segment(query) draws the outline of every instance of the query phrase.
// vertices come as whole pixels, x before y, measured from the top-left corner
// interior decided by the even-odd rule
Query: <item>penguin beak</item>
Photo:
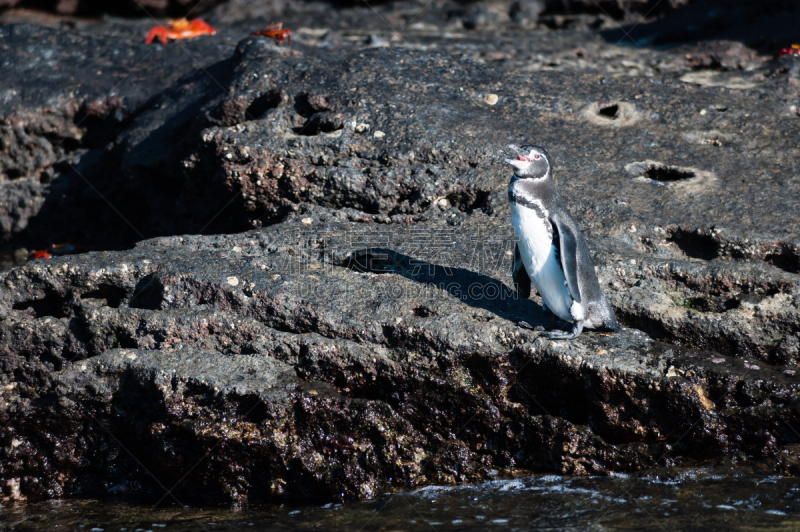
[[[517,159],[505,159],[505,162],[517,168],[521,169],[525,167],[530,163],[530,159],[522,153],[518,147],[514,145],[509,145],[508,148],[514,151],[517,155]]]

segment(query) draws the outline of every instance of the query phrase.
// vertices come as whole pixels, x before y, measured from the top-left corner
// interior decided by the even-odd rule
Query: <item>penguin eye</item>
[[[536,154],[532,157],[537,160],[540,159],[541,156],[537,154]]]

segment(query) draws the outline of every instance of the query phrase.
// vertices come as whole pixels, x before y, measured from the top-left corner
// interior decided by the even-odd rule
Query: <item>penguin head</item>
[[[550,159],[548,153],[541,147],[533,145],[527,145],[520,147],[513,145],[509,145],[509,148],[515,152],[517,157],[516,159],[506,159],[505,162],[513,166],[514,170],[516,176],[523,179],[542,179],[550,176]]]

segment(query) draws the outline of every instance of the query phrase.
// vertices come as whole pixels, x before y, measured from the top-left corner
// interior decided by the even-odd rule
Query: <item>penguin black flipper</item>
[[[553,243],[556,248],[557,258],[564,272],[568,290],[574,301],[581,304],[590,321],[588,326],[596,329],[601,327],[610,331],[618,331],[622,330],[605,296],[600,287],[594,271],[594,266],[589,249],[574,220],[568,214],[559,213],[549,215],[553,231]],[[576,327],[581,323],[576,320],[575,327],[568,338],[573,338],[581,333]]]
[[[519,250],[518,244],[515,244],[514,259],[512,274],[512,278],[515,284],[517,291],[522,298],[529,299],[531,292],[531,280],[524,266]]]
[[[580,233],[572,220],[565,220],[564,217],[557,214],[551,214],[550,219],[553,231],[553,243],[565,277],[568,290],[574,301],[581,303],[582,301],[578,279],[578,249],[582,242]]]

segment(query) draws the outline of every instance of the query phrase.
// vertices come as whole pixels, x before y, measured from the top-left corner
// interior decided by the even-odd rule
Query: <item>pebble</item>
[[[498,101],[499,99],[498,95],[494,94],[488,94],[484,99],[485,103],[489,105],[495,105]]]

